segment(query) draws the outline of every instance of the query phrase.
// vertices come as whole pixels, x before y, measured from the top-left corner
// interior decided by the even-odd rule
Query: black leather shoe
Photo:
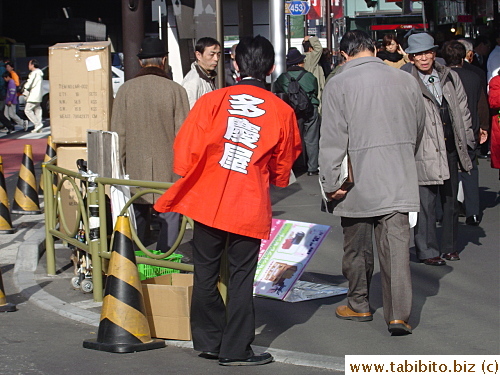
[[[247,359],[239,360],[240,359],[235,359],[219,358],[219,365],[228,366],[252,366],[266,364],[272,362],[274,359],[270,353],[265,352],[259,355],[255,355]]]
[[[446,264],[445,260],[438,256],[437,257],[425,259],[422,259],[419,261],[427,265],[438,266],[442,266]]]
[[[480,224],[480,220],[478,216],[476,215],[472,215],[468,217],[467,216],[465,223],[468,225],[474,226],[478,226]]]
[[[458,252],[454,252],[452,253],[447,253],[443,254],[443,258],[449,261],[455,261],[460,260],[460,258]]]
[[[198,355],[201,357],[207,359],[219,359],[219,353],[217,352],[204,351]]]
[[[319,175],[319,171],[316,171],[312,172],[307,172],[307,174],[308,176]]]

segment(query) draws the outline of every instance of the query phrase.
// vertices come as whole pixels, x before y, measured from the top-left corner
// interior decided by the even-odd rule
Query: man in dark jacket
[[[273,86],[273,92],[278,93],[288,93],[288,89],[290,82],[287,74],[294,79],[297,79],[302,72],[305,72],[298,82],[307,95],[313,107],[312,112],[297,117],[299,127],[303,143],[304,150],[303,155],[307,160],[307,174],[310,176],[318,174],[319,132],[321,121],[318,109],[319,105],[318,94],[318,82],[315,76],[304,69],[304,63],[305,55],[301,54],[296,48],[289,50],[286,58],[287,68],[287,73],[283,73],[278,77]]]
[[[415,245],[417,257],[426,265],[439,266],[446,264],[445,260],[460,260],[457,250],[458,218],[458,168],[466,172],[471,170],[472,164],[467,151],[468,147],[475,147],[475,143],[465,90],[457,73],[435,61],[437,45],[434,45],[434,39],[429,34],[420,33],[409,36],[407,52],[413,64],[400,68],[409,72],[418,81],[425,105],[426,115],[424,136],[417,152],[417,169],[419,176],[420,210],[415,228]],[[443,210],[441,246],[438,245],[436,231],[436,207],[438,194],[440,196]]]
[[[468,107],[471,114],[471,120],[476,142],[476,149],[468,147],[468,151],[472,164],[472,168],[470,172],[460,172],[459,178],[462,183],[464,198],[463,202],[466,215],[466,224],[471,225],[479,225],[480,221],[479,186],[479,173],[477,163],[477,146],[485,142],[489,133],[480,127],[479,108],[479,104],[481,100],[486,101],[482,93],[481,83],[478,75],[472,71],[463,67],[466,54],[466,49],[464,45],[458,41],[449,41],[444,44],[442,50],[442,54],[448,66],[458,74],[466,92]],[[487,101],[482,106],[487,105]]]

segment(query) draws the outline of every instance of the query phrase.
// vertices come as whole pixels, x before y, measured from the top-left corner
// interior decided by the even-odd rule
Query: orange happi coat
[[[283,188],[288,185],[292,164],[301,152],[300,136],[293,110],[283,101],[261,87],[256,80],[245,80],[236,85],[206,94],[197,101],[177,135],[174,145],[174,172],[183,177],[179,180],[159,199],[154,207],[159,212],[178,212],[211,227],[246,236],[265,239],[269,237],[272,216],[269,189],[269,183]]]

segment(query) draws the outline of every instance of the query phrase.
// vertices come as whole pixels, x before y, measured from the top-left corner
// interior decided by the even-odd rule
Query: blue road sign
[[[286,2],[286,7],[290,14],[296,16],[305,15],[309,13],[310,7],[307,1],[293,1],[291,2]]]

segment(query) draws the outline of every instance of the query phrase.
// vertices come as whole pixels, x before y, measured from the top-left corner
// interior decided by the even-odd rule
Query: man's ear
[[[271,75],[274,71],[276,67],[276,65],[273,65],[269,72],[266,74],[267,76]]]
[[[195,56],[197,61],[201,60],[202,56],[202,54],[200,52],[196,51],[195,52]]]
[[[349,61],[349,57],[344,51],[340,51],[340,53],[346,62]]]

